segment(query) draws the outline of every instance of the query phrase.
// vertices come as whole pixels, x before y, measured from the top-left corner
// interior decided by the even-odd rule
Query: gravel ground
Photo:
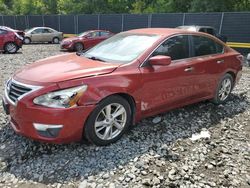
[[[250,69],[245,67],[243,71],[243,76],[239,84],[234,90],[229,102],[224,105],[216,106],[208,102],[204,102],[171,111],[155,118],[148,118],[143,120],[116,143],[106,147],[98,147],[85,143],[76,143],[65,145],[51,145],[35,142],[15,134],[8,124],[7,118],[3,113],[2,107],[0,107],[0,187],[26,187],[30,188],[55,187],[79,187],[84,188],[88,187],[95,188],[107,187],[111,188],[120,187],[218,187],[250,187]],[[3,82],[11,76],[17,69],[30,62],[53,55],[61,53],[58,45],[27,45],[16,55],[0,54],[0,95],[3,95]],[[155,123],[161,117],[162,121]],[[203,136],[207,138],[198,138]]]

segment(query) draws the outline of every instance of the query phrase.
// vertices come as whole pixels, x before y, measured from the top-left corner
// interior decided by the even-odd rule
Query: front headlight
[[[80,98],[87,89],[87,85],[84,85],[80,86],[67,89],[57,91],[48,93],[35,98],[33,101],[35,104],[44,106],[52,108],[69,108],[77,105],[77,103]]]
[[[71,44],[72,43],[71,39],[70,42],[68,39],[67,41],[63,41],[62,44],[67,45]]]

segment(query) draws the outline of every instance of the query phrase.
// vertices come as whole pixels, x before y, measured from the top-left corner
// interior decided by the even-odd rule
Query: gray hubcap
[[[121,104],[115,103],[113,103],[106,106],[101,110],[96,119],[94,127],[95,127],[95,132],[98,137],[103,140],[110,140],[114,138],[120,134],[124,128],[127,120],[127,114],[125,109]]]
[[[24,41],[25,44],[29,44],[30,42],[31,41],[27,38],[25,38]]]
[[[80,44],[76,44],[76,50],[78,51],[82,51],[83,50],[83,46]]]
[[[7,44],[6,49],[8,52],[12,53],[16,52],[16,45],[12,43],[8,43],[10,44]]]
[[[232,84],[230,79],[228,78],[227,78],[223,80],[221,86],[220,90],[219,91],[219,99],[222,101],[224,101],[229,95],[231,91]]]
[[[55,43],[59,43],[59,39],[57,38],[55,38],[53,42]]]

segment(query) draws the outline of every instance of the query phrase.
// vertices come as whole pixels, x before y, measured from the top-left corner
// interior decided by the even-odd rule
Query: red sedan
[[[235,51],[213,36],[204,33],[192,32],[176,29],[156,29],[150,28],[127,31],[116,35],[104,41],[82,54],[66,54],[44,59],[27,66],[16,73],[6,84],[3,102],[6,113],[10,115],[10,124],[17,133],[41,141],[57,143],[62,143],[81,140],[83,136],[96,145],[106,145],[117,141],[131,125],[146,117],[155,115],[179,107],[205,100],[211,100],[218,105],[227,101],[232,90],[241,77],[242,63],[242,55]]]
[[[17,52],[22,46],[23,37],[20,34],[21,31],[14,30],[10,28],[6,27],[0,27],[0,51],[6,52],[12,54]]]
[[[64,39],[61,43],[61,49],[66,49],[72,51],[80,51],[88,49],[105,40],[110,37],[114,35],[112,32],[103,30],[91,30],[93,31],[88,31],[81,33],[77,36]]]

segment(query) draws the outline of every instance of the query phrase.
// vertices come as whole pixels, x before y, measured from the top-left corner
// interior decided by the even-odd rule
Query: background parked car
[[[79,34],[78,36],[64,39],[61,43],[61,49],[66,49],[72,51],[80,51],[91,48],[92,47],[104,40],[114,35],[112,32],[103,30],[91,30]]]
[[[25,34],[25,32],[21,30],[12,29],[12,28],[5,26],[0,26],[3,28],[7,28],[5,29],[10,30],[17,33],[18,35],[24,38]]]
[[[57,44],[63,39],[63,33],[61,32],[59,32],[51,28],[47,27],[35,27],[30,29],[26,31],[25,32],[24,44],[28,44],[32,42],[51,42]]]
[[[0,27],[0,51],[3,51],[9,53],[16,53],[22,46],[23,37],[18,34],[17,31],[7,27],[1,26]]]
[[[202,32],[210,34],[218,38],[222,41],[226,43],[227,41],[227,37],[219,34],[216,29],[210,26],[204,26],[188,25],[184,25],[186,26],[182,26],[176,27],[180,29],[185,29],[191,31]]]

